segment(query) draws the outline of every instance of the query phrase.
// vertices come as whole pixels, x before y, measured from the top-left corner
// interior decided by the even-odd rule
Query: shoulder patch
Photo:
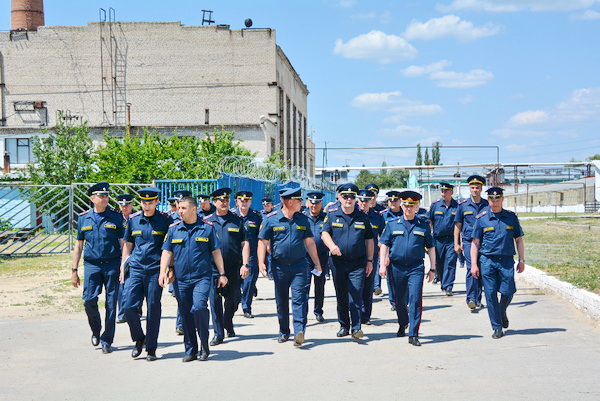
[[[84,211],[80,213],[79,212],[79,216],[85,215],[85,214],[89,213],[89,210],[85,210],[87,211]]]
[[[276,215],[278,212],[279,211],[273,211],[269,213],[265,216],[270,217]]]
[[[487,213],[487,211],[483,211],[477,215],[476,216],[477,220],[478,219],[486,215]]]
[[[172,227],[177,225],[181,223],[181,220],[179,220],[169,225],[169,227]]]
[[[213,213],[210,214],[206,216],[205,216],[203,220],[205,221],[210,218],[215,214]]]
[[[465,199],[458,201],[459,206],[461,204],[462,204],[466,203],[468,200],[469,199]]]
[[[143,213],[141,212],[143,211],[139,211],[137,212],[136,212],[130,215],[130,218],[133,217],[137,216]]]
[[[340,209],[337,207],[331,207],[327,209],[327,213],[330,213],[338,211]]]
[[[382,210],[378,213],[381,215],[382,215],[388,211],[389,209],[390,208],[386,208]]]

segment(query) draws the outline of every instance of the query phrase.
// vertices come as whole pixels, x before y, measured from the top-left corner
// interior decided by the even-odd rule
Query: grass
[[[521,222],[525,233],[524,237],[527,263],[540,269],[562,280],[584,289],[600,294],[600,219],[594,218],[578,218],[562,217],[554,219],[526,220]]]

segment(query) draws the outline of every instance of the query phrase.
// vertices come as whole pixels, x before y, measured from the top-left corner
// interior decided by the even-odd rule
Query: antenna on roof
[[[204,24],[210,25],[216,21],[212,20],[212,15],[213,11],[211,10],[202,10],[203,15],[202,20],[202,25],[206,25]]]

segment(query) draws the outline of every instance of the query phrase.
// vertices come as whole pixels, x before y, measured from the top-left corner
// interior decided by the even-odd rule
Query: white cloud
[[[489,22],[483,26],[475,27],[471,22],[459,19],[460,17],[453,15],[447,15],[439,18],[434,18],[424,23],[414,20],[409,24],[403,35],[407,40],[434,40],[448,37],[452,37],[465,42],[474,40],[481,37],[492,36],[500,32],[501,26]]]
[[[465,96],[457,99],[461,104],[466,105],[475,101],[475,96],[472,95],[472,94],[468,94]]]
[[[402,94],[398,91],[393,92],[379,93],[365,93],[357,96],[353,99],[352,104],[355,107],[368,109],[385,107],[385,106],[394,104],[402,100]]]
[[[539,124],[548,121],[549,116],[548,112],[541,110],[534,111],[527,111],[519,113],[513,116],[509,119],[508,124],[512,126],[528,125],[533,124]]]
[[[600,4],[600,0],[454,0],[450,5],[439,4],[435,7],[440,11],[445,12],[450,12],[460,10],[467,10],[493,12],[541,11],[568,11],[588,8],[596,4]]]
[[[375,93],[365,93],[357,96],[351,101],[352,106],[372,111],[391,113],[392,115],[384,119],[384,123],[399,123],[405,121],[407,118],[415,116],[422,116],[438,114],[443,112],[442,107],[437,104],[427,104],[421,101],[412,100],[405,97],[398,91],[393,92]]]
[[[429,133],[428,130],[420,126],[399,125],[393,128],[385,129],[381,130],[382,135],[387,136],[403,136],[426,135]]]
[[[575,14],[571,16],[572,21],[573,20],[599,20],[600,18],[600,12],[592,10],[587,10],[581,14]]]
[[[390,23],[393,19],[392,13],[389,11],[385,11],[381,13],[377,13],[374,11],[370,11],[372,12],[365,13],[361,13],[352,15],[350,18],[362,20],[371,19],[378,19],[382,24],[386,24]]]
[[[414,58],[418,53],[416,49],[403,38],[395,35],[389,35],[380,31],[374,30],[368,33],[363,34],[351,39],[345,43],[340,39],[336,40],[335,46],[333,52],[335,54],[347,58],[368,60],[377,62],[381,64],[388,64]]]
[[[406,68],[402,70],[403,75],[407,77],[417,77],[428,74],[438,71],[442,70],[452,64],[449,60],[441,60],[440,61],[432,63],[428,65],[422,66],[417,66],[413,65]]]
[[[465,73],[449,71],[437,71],[430,74],[429,78],[438,82],[436,86],[448,88],[470,88],[485,85],[493,78],[493,74],[491,72],[480,69],[475,69]]]

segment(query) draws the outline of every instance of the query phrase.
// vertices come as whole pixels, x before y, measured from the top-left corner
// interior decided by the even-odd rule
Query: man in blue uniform
[[[140,354],[145,343],[147,352],[147,362],[156,360],[156,351],[161,315],[161,303],[162,289],[158,280],[163,241],[171,223],[171,219],[157,210],[160,190],[156,188],[151,187],[140,189],[138,193],[143,211],[132,214],[125,229],[120,277],[120,281],[125,285],[124,297],[125,315],[135,347],[132,352],[132,357],[137,358]],[[146,334],[145,336],[137,312],[145,297],[147,306]]]
[[[258,235],[263,218],[260,213],[251,208],[253,193],[249,191],[237,191],[235,201],[237,207],[232,211],[242,219],[246,233],[246,238],[248,242],[250,253],[248,263],[249,275],[243,279],[241,287],[242,294],[241,299],[242,307],[245,318],[253,318],[252,311],[252,303],[254,295],[256,292],[256,283],[258,276],[258,261],[257,257]]]
[[[124,228],[129,218],[133,212],[133,202],[134,196],[130,194],[119,194],[116,198],[119,208],[124,220]],[[124,308],[124,284],[120,282],[119,287],[118,305],[117,324],[125,323],[126,319]],[[140,306],[140,316],[141,314],[141,304]]]
[[[482,283],[481,278],[472,277],[471,270],[472,263],[470,255],[472,232],[476,219],[477,215],[487,208],[489,204],[487,200],[481,198],[482,187],[485,183],[485,179],[482,176],[476,175],[468,177],[467,182],[469,184],[470,198],[460,202],[456,212],[454,234],[454,245],[456,253],[463,253],[466,261],[466,302],[469,308],[473,312],[483,307],[481,303],[482,293]]]
[[[379,247],[374,243],[373,262],[374,267],[369,275],[365,279],[362,296],[363,296],[363,304],[361,316],[362,324],[369,325],[371,324],[370,320],[372,311],[375,277],[379,277],[376,267],[377,265],[378,267]],[[375,195],[371,190],[364,189],[359,191],[357,196],[360,209],[368,216],[373,231],[374,241],[377,241],[385,225],[385,222],[382,216],[372,208],[373,202],[372,202]]]
[[[197,196],[199,203],[199,207],[198,209],[200,218],[204,218],[212,214],[216,211],[216,207],[210,201],[210,196],[205,194],[199,194]]]
[[[338,319],[341,327],[337,334],[338,338],[351,334],[353,339],[359,339],[363,337],[361,313],[362,315],[363,300],[362,295],[365,279],[373,270],[374,236],[368,216],[357,208],[356,201],[358,190],[357,186],[351,183],[342,185],[339,192],[342,199],[341,207],[330,207],[321,233],[323,241],[330,251],[332,258],[332,267],[333,279],[336,292]]]
[[[323,211],[323,201],[324,194],[321,192],[309,192],[306,196],[306,208],[303,212],[308,218],[310,224],[310,228],[313,234],[319,260],[323,273],[319,275],[310,274],[307,289],[307,296],[310,296],[311,276],[314,283],[314,307],[313,311],[318,322],[324,322],[323,311],[326,278],[325,273],[325,267],[328,265],[329,251],[321,239],[321,232],[326,215]],[[306,256],[309,270],[311,271],[316,267],[308,254]]]
[[[380,238],[380,266],[379,273],[392,281],[396,300],[399,329],[397,333],[398,338],[405,336],[406,325],[409,325],[409,343],[415,346],[421,346],[418,337],[422,311],[422,289],[424,278],[424,257],[427,250],[431,266],[427,275],[428,283],[433,280],[436,268],[436,257],[430,225],[425,221],[415,217],[421,195],[413,191],[403,191],[400,195],[402,200],[403,216],[387,223]],[[405,302],[408,291],[408,310]]]
[[[210,345],[222,344],[226,330],[228,337],[236,337],[233,325],[233,317],[239,306],[241,299],[241,279],[245,279],[249,274],[248,264],[250,255],[250,248],[243,219],[229,210],[231,188],[220,188],[210,194],[216,208],[215,213],[206,217],[205,221],[212,224],[221,245],[221,252],[223,259],[225,272],[229,284],[223,290],[221,294],[217,291],[218,277],[215,272],[212,295],[210,301],[214,335]]]
[[[366,190],[372,191],[374,195],[372,201],[371,207],[374,211],[378,213],[384,210],[385,210],[385,206],[377,202],[377,198],[380,191],[379,185],[372,183],[371,184],[367,184],[365,187]]]
[[[198,359],[198,335],[200,338],[200,360],[207,360],[210,353],[208,340],[209,314],[207,303],[211,292],[213,272],[214,267],[218,272],[218,287],[223,288],[227,283],[220,248],[220,242],[212,225],[198,218],[197,203],[193,197],[181,197],[178,203],[178,210],[181,220],[172,224],[169,228],[162,247],[163,251],[161,257],[159,283],[164,289],[171,281],[174,285],[174,292],[178,301],[183,323],[185,354],[182,362],[189,362]]]
[[[523,232],[517,215],[513,212],[503,209],[503,189],[499,187],[491,187],[487,191],[490,207],[478,214],[472,234],[471,259],[472,263],[471,272],[475,278],[482,277],[488,312],[493,331],[492,339],[500,339],[504,334],[502,328],[509,328],[509,322],[506,312],[516,290],[514,275],[514,268],[515,242],[517,248],[519,260],[516,269],[518,273],[522,273],[525,268]],[[500,293],[500,301],[498,301],[498,293]]]
[[[176,207],[174,212],[172,211],[167,215],[172,219],[173,223],[181,220],[180,216],[178,212],[178,204],[180,200],[184,197],[191,197],[192,193],[188,190],[178,190],[173,192],[173,195]],[[183,329],[183,325],[180,310],[179,312],[179,305],[176,316],[176,334],[180,335],[184,335]],[[174,288],[172,284],[169,287],[169,292],[174,294]]]
[[[263,219],[269,214],[273,211],[274,207],[272,199],[270,197],[266,197],[262,199],[263,210],[261,210],[261,214]],[[270,250],[267,250],[268,253],[265,261],[267,268],[267,275],[269,280],[273,280],[273,277],[271,267],[271,262],[270,264],[271,257]]]
[[[452,291],[455,279],[456,270],[457,254],[454,248],[454,221],[456,213],[459,204],[452,198],[454,186],[448,183],[440,183],[441,198],[431,204],[428,215],[433,229],[433,236],[435,241],[436,255],[437,260],[436,263],[437,268],[436,273],[436,277],[441,284],[441,288],[447,296],[453,296]]]
[[[386,193],[386,199],[388,207],[381,211],[380,213],[384,219],[385,223],[396,219],[402,215],[403,211],[401,207],[400,196],[400,192],[393,190]],[[390,281],[391,280],[386,279],[388,288],[388,298],[391,306],[391,310],[394,311],[396,310],[395,299],[393,291],[394,291],[394,287]],[[375,295],[381,295],[381,288],[375,287]]]
[[[168,216],[170,216],[175,213],[177,213],[176,197],[171,197],[167,199],[169,210],[166,212]]]
[[[306,255],[308,253],[314,265],[314,274],[322,274],[322,271],[308,217],[300,212],[302,205],[302,194],[300,188],[284,188],[280,193],[282,208],[267,215],[263,222],[259,235],[258,257],[261,274],[267,278],[267,272],[265,264],[267,249],[271,249],[271,256],[272,269],[275,287],[275,295],[279,325],[279,332],[278,343],[285,343],[290,337],[289,317],[290,289],[291,295],[294,335],[294,346],[299,347],[304,341],[306,328],[308,308],[308,297],[307,288],[309,281],[309,273]]]
[[[109,196],[109,183],[101,182],[90,187],[87,192],[93,204],[93,208],[80,214],[77,225],[77,241],[73,252],[71,283],[76,289],[80,284],[80,279],[78,273],[78,266],[82,253],[84,258],[84,280],[83,297],[85,310],[92,333],[91,341],[94,346],[102,343],[102,352],[106,354],[112,352],[111,344],[114,338],[118,293],[119,269],[123,231],[123,217],[118,213],[108,208]],[[101,336],[102,323],[98,307],[98,297],[104,287],[106,296],[105,309],[105,329]]]

